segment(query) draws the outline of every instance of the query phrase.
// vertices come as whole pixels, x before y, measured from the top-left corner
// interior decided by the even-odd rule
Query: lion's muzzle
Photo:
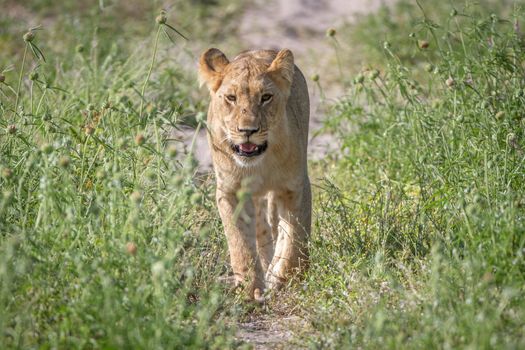
[[[267,142],[263,142],[265,143],[259,145],[249,142],[244,142],[246,143],[237,144],[233,144],[232,147],[233,150],[237,155],[245,157],[252,157],[260,155],[267,149]]]

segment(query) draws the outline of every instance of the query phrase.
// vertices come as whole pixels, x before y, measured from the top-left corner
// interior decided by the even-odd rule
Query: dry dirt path
[[[299,349],[301,345],[289,343],[293,335],[293,330],[305,323],[298,316],[289,316],[276,318],[269,316],[253,316],[250,320],[238,324],[239,329],[236,336],[240,340],[251,345],[254,349],[261,350],[286,349]]]

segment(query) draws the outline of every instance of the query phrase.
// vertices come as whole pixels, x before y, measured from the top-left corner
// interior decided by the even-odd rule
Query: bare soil
[[[290,342],[293,336],[292,330],[305,322],[296,316],[281,317],[263,316],[258,315],[253,317],[249,320],[238,324],[237,338],[242,341],[251,345],[256,349],[264,350],[277,349],[299,349],[302,347],[298,344],[294,344]]]

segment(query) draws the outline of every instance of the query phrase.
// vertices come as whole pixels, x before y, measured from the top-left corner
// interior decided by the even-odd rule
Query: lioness
[[[201,84],[206,84],[210,92],[211,100],[207,116],[208,136],[217,183],[216,200],[226,235],[236,284],[246,283],[248,296],[260,301],[266,285],[271,288],[279,287],[295,271],[304,267],[307,262],[307,241],[311,227],[311,192],[307,169],[307,144],[309,120],[309,100],[306,82],[300,70],[295,66],[292,51],[285,49],[279,51],[263,50],[242,52],[230,62],[220,50],[212,48],[201,54],[199,72]],[[239,200],[236,194],[248,180],[251,196],[246,200]],[[237,215],[236,208],[241,204],[244,215]]]

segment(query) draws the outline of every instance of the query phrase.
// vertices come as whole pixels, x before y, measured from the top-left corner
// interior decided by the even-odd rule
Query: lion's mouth
[[[234,145],[232,145],[232,147],[233,151],[238,155],[245,157],[252,157],[257,156],[263,153],[267,148],[267,142],[262,143],[264,144],[259,145],[252,143],[248,142],[240,144]]]

